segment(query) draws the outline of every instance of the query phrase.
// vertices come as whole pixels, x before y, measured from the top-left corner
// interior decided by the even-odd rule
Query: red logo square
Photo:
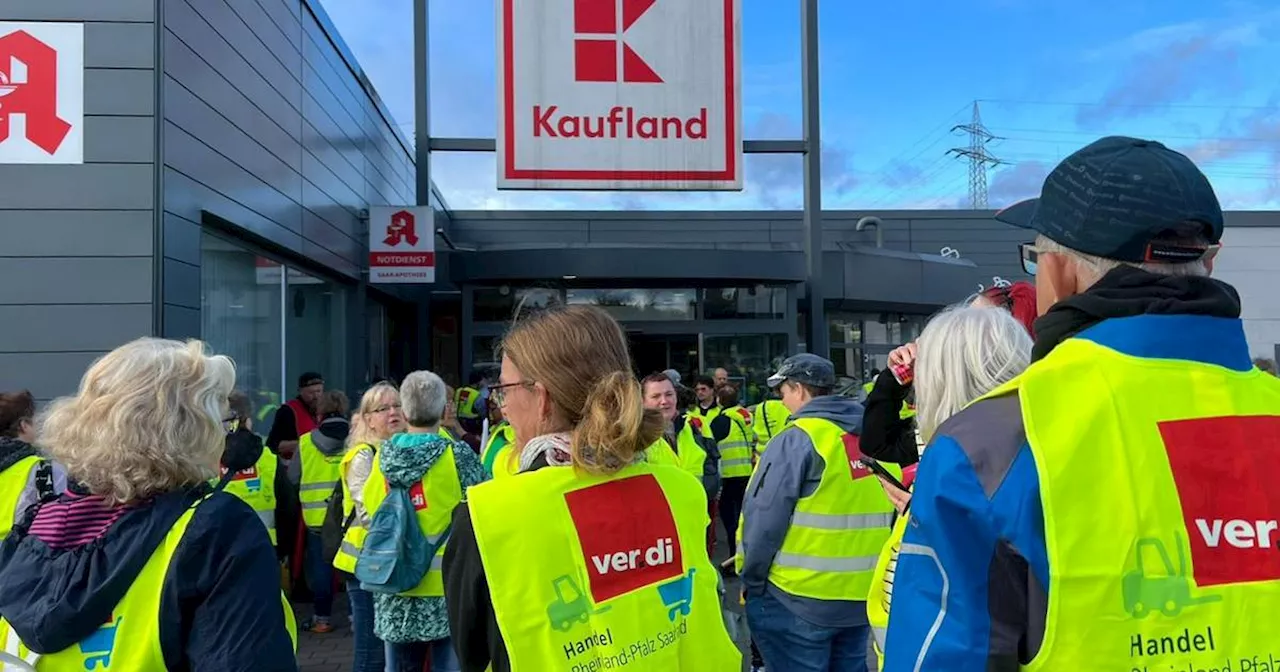
[[[428,509],[428,503],[422,482],[418,481],[413,484],[409,489],[409,497],[415,511],[422,511]],[[390,482],[385,482],[386,493],[390,493],[391,487]]]
[[[872,476],[873,472],[865,466],[862,462],[863,455],[860,450],[859,436],[849,433],[844,433],[841,438],[845,451],[850,472],[851,479],[855,481],[864,478]]]
[[[567,493],[565,499],[583,551],[593,602],[599,603],[644,587],[681,576],[684,570],[679,536],[669,503],[656,479],[648,474],[608,482]]]
[[[1280,490],[1272,482],[1271,476],[1280,457],[1280,416],[1225,416],[1158,423],[1158,428],[1163,439],[1181,504],[1190,545],[1194,581],[1199,587],[1280,579]]]

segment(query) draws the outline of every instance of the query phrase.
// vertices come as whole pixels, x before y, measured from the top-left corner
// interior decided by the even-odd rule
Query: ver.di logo
[[[851,479],[855,481],[864,478],[872,476],[873,472],[862,463],[863,454],[860,450],[860,445],[858,436],[850,433],[844,433],[841,438],[845,451],[850,472]]]
[[[565,499],[582,549],[588,581],[587,590],[596,604],[644,587],[671,580],[684,574],[684,565],[677,528],[668,502],[657,480],[647,474],[607,482],[567,493]],[[616,515],[619,502],[625,502],[630,510],[627,516]]]

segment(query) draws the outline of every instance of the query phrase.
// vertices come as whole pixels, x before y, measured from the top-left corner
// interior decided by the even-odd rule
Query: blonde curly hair
[[[96,360],[84,374],[76,395],[56,399],[38,419],[38,444],[67,470],[69,478],[112,503],[133,502],[200,483],[215,476],[224,445],[223,421],[229,412],[228,400],[235,383],[234,363],[228,357],[206,355],[204,343],[195,340],[184,342],[154,338],[140,338],[124,345]]]

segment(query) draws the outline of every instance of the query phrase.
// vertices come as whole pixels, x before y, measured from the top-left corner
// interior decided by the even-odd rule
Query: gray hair
[[[417,428],[435,427],[439,425],[442,419],[447,399],[447,388],[443,380],[436,374],[430,371],[414,371],[405,378],[400,387],[400,402],[408,425]]]
[[[942,423],[974,400],[1017,376],[1030,364],[1032,341],[1025,328],[1006,310],[986,307],[971,307],[962,305],[947,309],[930,320],[918,340],[914,383],[917,408],[916,417],[921,439],[927,444]]]
[[[1154,274],[1174,277],[1193,276],[1206,277],[1210,274],[1208,266],[1203,258],[1194,261],[1181,263],[1136,263],[1114,260],[1080,252],[1060,244],[1041,234],[1036,239],[1035,246],[1038,251],[1059,254],[1072,258],[1085,270],[1089,284],[1095,283],[1110,271],[1121,266],[1135,267]]]

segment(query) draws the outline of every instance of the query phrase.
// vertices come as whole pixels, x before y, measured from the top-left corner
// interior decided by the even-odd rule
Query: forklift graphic
[[[124,617],[109,617],[108,621],[79,643],[82,655],[85,656],[83,665],[86,670],[109,669],[117,631]]]
[[[587,623],[591,615],[600,614],[608,611],[611,607],[607,606],[597,609],[593,609],[586,594],[581,590],[570,576],[564,575],[554,580],[553,587],[557,597],[547,606],[547,615],[550,623],[556,631],[567,632],[572,626],[574,622]]]
[[[1135,568],[1124,575],[1122,582],[1122,592],[1125,610],[1134,618],[1141,619],[1158,610],[1167,617],[1177,616],[1184,608],[1200,604],[1221,601],[1222,595],[1192,596],[1193,581],[1189,578],[1185,552],[1183,551],[1181,534],[1175,534],[1174,540],[1178,555],[1178,565],[1176,573],[1162,540],[1155,538],[1145,538],[1138,540],[1135,549]],[[1155,573],[1150,572],[1152,563],[1147,560],[1158,560]]]

